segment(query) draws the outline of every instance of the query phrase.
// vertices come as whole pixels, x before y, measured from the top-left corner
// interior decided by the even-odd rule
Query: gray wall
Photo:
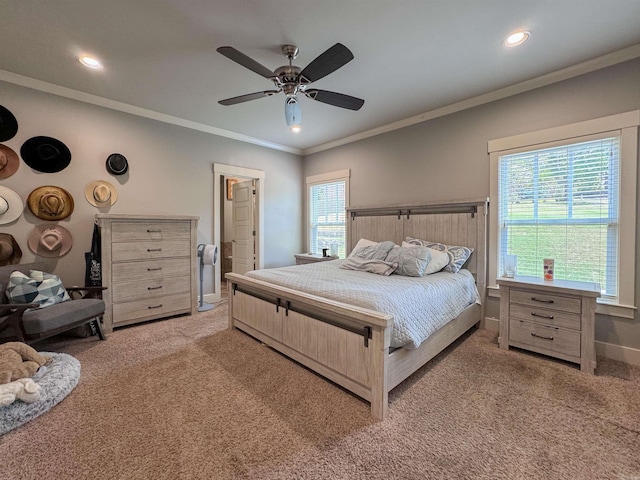
[[[84,252],[89,250],[94,216],[98,213],[158,214],[192,215],[199,216],[198,243],[213,242],[213,221],[220,217],[213,209],[213,163],[220,163],[265,171],[265,213],[264,230],[266,266],[290,265],[302,244],[302,160],[299,156],[151,120],[6,83],[0,81],[0,104],[11,110],[18,120],[19,130],[15,138],[3,143],[18,153],[23,142],[33,136],[44,135],[59,139],[69,147],[72,153],[71,163],[64,171],[51,174],[37,172],[22,162],[18,171],[0,183],[16,191],[25,203],[30,192],[37,187],[50,184],[64,188],[72,194],[76,207],[72,215],[59,223],[71,232],[74,242],[72,250],[62,258],[47,260],[67,284],[84,284]],[[0,231],[14,235],[23,252],[22,264],[36,259],[25,242],[33,226],[46,222],[37,218],[25,207],[25,213],[14,223],[0,226]],[[118,190],[118,202],[110,208],[98,210],[86,201],[84,191],[86,184],[99,179],[111,182]],[[129,163],[129,173],[120,177],[109,175],[104,164],[108,155],[115,152],[125,154]],[[212,274],[205,276],[204,294],[212,292]]]
[[[367,139],[305,157],[304,176],[311,175],[347,168],[351,168],[350,199],[352,206],[360,206],[437,201],[483,197],[489,197],[489,157],[487,153],[487,142],[493,139],[624,112],[640,108],[640,60],[634,60],[525,93]],[[600,341],[640,349],[640,321],[637,313],[634,321],[598,315],[596,323],[596,339]],[[498,301],[490,298],[486,315],[498,318]],[[640,285],[638,260],[636,260],[636,290]],[[636,248],[640,259],[640,243]]]

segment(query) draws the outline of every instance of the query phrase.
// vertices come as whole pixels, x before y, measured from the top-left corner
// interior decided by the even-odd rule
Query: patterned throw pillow
[[[29,276],[17,271],[13,272],[10,276],[9,282],[6,293],[10,303],[35,303],[40,304],[38,308],[42,308],[69,300],[71,300],[59,277],[48,273],[32,270]]]
[[[394,272],[396,274],[415,277],[422,277],[431,259],[431,255],[428,248],[419,246],[413,247],[397,247],[390,250],[385,261],[389,262],[398,263],[398,266]]]
[[[449,256],[449,264],[443,268],[443,271],[448,271],[452,273],[457,273],[462,267],[474,251],[472,248],[461,246],[451,246],[435,242],[431,242],[419,239],[415,239],[407,236],[406,242],[415,245],[423,246],[447,253]]]

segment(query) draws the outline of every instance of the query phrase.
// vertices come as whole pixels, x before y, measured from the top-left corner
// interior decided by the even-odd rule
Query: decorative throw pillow
[[[461,246],[451,246],[435,242],[431,242],[424,240],[407,237],[406,242],[411,244],[428,247],[448,254],[449,258],[449,262],[443,269],[444,271],[448,271],[452,273],[457,273],[468,259],[473,252],[472,248]]]
[[[348,256],[350,257],[355,255],[355,253],[365,247],[377,245],[378,242],[375,242],[367,239],[361,238]]]
[[[399,264],[394,273],[401,275],[416,277],[422,277],[427,267],[431,260],[431,255],[428,248],[419,246],[411,247],[396,247],[391,249],[387,256],[386,261]]]
[[[32,270],[29,276],[17,271],[13,272],[10,276],[6,294],[10,303],[35,303],[40,304],[38,308],[42,308],[69,300],[70,298],[59,277],[48,273]]]
[[[366,246],[357,250],[356,248],[351,256],[362,258],[368,260],[385,260],[390,250],[395,247],[394,243],[390,241],[383,241],[385,242],[376,243],[372,245]]]
[[[431,259],[427,266],[423,275],[427,275],[439,272],[446,266],[448,265],[450,259],[448,254],[444,252],[433,249],[428,247],[423,247],[428,249],[431,255]],[[423,248],[419,245],[411,244],[405,241],[403,241],[401,246],[407,248]]]

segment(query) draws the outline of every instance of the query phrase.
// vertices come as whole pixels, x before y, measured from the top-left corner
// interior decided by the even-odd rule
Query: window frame
[[[495,207],[490,209],[489,250],[490,254],[488,287],[490,296],[499,296],[496,280],[498,277],[500,228],[498,214],[499,199],[498,197],[499,157],[517,151],[542,149],[554,144],[578,143],[582,137],[611,133],[620,137],[620,178],[618,258],[618,295],[616,299],[598,298],[597,313],[632,319],[635,313],[636,222],[638,143],[638,127],[640,123],[640,109],[619,114],[489,141],[488,150],[490,161],[490,202]]]
[[[341,181],[345,181],[345,235],[346,233],[346,210],[349,206],[350,173],[350,169],[341,170],[314,175],[306,176],[306,190],[305,221],[306,225],[305,232],[305,239],[306,251],[311,251],[311,244],[312,228],[310,218],[311,194],[311,187],[326,183],[331,183]],[[345,254],[348,254],[347,250],[346,237],[345,238]]]

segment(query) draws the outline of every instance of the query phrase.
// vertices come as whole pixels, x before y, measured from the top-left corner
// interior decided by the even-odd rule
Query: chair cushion
[[[9,278],[9,283],[7,287],[7,295],[10,303],[39,303],[39,309],[70,300],[70,298],[59,277],[45,272],[32,270],[28,276],[21,272],[17,271],[13,272]]]
[[[102,316],[105,310],[105,305],[103,300],[97,299],[79,299],[56,304],[43,309],[36,309],[25,312],[23,318],[23,323],[25,331],[28,335],[33,335],[60,328],[67,326],[73,326],[85,320],[88,321],[94,318]],[[13,333],[4,331],[8,334]]]

